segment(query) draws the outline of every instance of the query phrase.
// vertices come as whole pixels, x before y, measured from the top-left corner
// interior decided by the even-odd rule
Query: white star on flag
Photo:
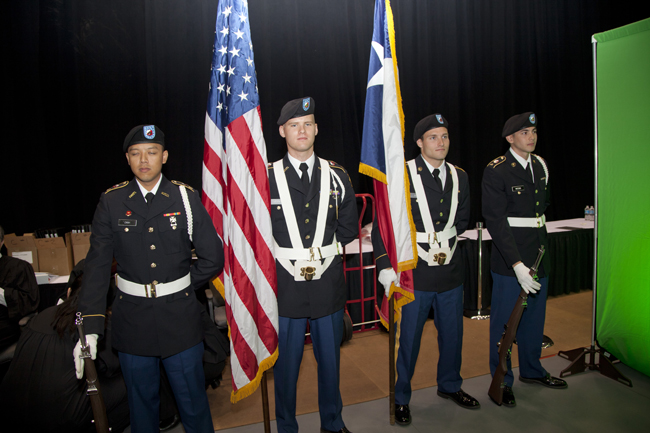
[[[266,147],[262,131],[259,99],[246,0],[220,0],[215,29],[223,29],[215,33],[210,90],[206,112],[203,176],[203,203],[224,243],[225,266],[223,274],[213,282],[225,299],[231,346],[230,360],[232,381],[231,401],[234,403],[252,394],[259,385],[263,372],[272,367],[278,355],[278,321],[276,272],[270,211],[270,195],[267,171]],[[216,47],[227,47],[225,51]]]

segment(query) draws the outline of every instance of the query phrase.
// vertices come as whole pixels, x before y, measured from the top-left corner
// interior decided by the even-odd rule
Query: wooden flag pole
[[[264,425],[264,429],[265,433],[270,433],[271,431],[270,421],[269,406],[268,390],[267,383],[267,377],[268,369],[263,374],[261,382],[262,400],[263,409]]]

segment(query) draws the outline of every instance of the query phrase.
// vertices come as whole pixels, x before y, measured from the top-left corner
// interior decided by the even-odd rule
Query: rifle
[[[503,400],[503,390],[505,386],[504,378],[508,370],[508,362],[511,356],[511,348],[514,341],[520,320],[524,310],[527,305],[527,299],[528,295],[524,289],[522,288],[518,298],[508,321],[504,326],[504,331],[498,345],[499,360],[488,392],[489,396],[497,405],[501,405]],[[543,244],[539,249],[538,255],[533,267],[530,268],[530,275],[536,280],[538,279],[537,274],[543,256],[545,252]]]
[[[106,409],[97,375],[97,373],[94,362],[91,358],[90,350],[86,340],[83,324],[83,319],[80,312],[76,313],[77,318],[75,321],[79,335],[81,344],[81,358],[84,359],[84,369],[88,386],[87,393],[90,399],[94,419],[93,421],[95,425],[97,433],[109,433],[111,430],[108,425]]]

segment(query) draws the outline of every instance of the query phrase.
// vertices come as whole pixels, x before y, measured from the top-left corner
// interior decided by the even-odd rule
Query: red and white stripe
[[[230,359],[233,391],[231,397],[233,403],[253,393],[259,384],[263,372],[272,366],[277,358],[278,334],[277,290],[275,261],[273,253],[273,240],[270,211],[270,199],[265,142],[262,133],[261,116],[259,106],[232,121],[224,130],[225,137],[206,113],[203,176],[203,202],[224,242],[225,258],[224,273],[215,283],[225,299],[231,344],[231,354]]]

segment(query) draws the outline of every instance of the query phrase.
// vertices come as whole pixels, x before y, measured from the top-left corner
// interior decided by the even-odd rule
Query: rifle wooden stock
[[[498,351],[499,355],[499,359],[488,393],[494,402],[501,406],[503,399],[503,390],[505,385],[504,378],[508,370],[508,361],[510,357],[511,348],[514,341],[520,320],[526,305],[528,294],[522,289],[516,302],[512,312],[508,321],[504,327],[505,329],[501,338]]]
[[[508,361],[510,357],[512,344],[513,344],[522,314],[527,305],[528,293],[522,288],[518,298],[508,321],[504,326],[505,329],[500,340],[498,349],[499,359],[488,393],[492,400],[500,406],[503,400],[503,390],[505,386],[504,378],[508,370]],[[538,251],[538,255],[534,264],[529,271],[529,275],[537,282],[537,273],[543,257],[545,253],[545,246],[541,245]]]
[[[83,320],[81,317],[81,313],[77,313],[77,318],[76,323],[81,343],[81,358],[84,359],[84,370],[88,387],[87,394],[89,396],[97,433],[109,433],[110,429],[108,423],[106,409],[101,390],[94,362],[91,357],[90,349],[87,343],[83,325]]]

